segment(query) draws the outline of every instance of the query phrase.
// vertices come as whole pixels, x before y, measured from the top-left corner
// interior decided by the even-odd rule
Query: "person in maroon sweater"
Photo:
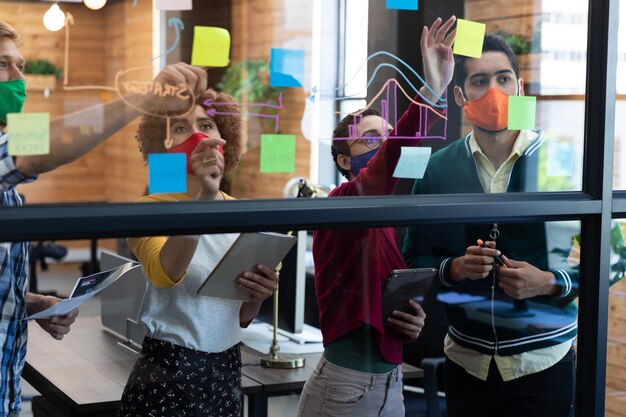
[[[370,229],[322,230],[314,233],[313,252],[315,267],[315,285],[320,311],[320,324],[325,348],[323,356],[305,385],[301,394],[298,416],[404,416],[401,364],[403,343],[414,341],[419,335],[424,324],[425,314],[419,304],[410,301],[415,313],[394,312],[394,317],[383,324],[381,298],[384,283],[392,270],[406,268],[397,244],[394,228]],[[349,115],[340,122],[333,135],[333,157],[339,171],[349,180],[331,192],[330,197],[390,195],[398,180],[392,177],[403,147],[419,145],[420,120],[430,120],[428,128],[439,118],[433,114],[423,117],[424,113],[433,111],[412,103],[393,129],[375,110],[369,109]],[[423,27],[421,46],[426,82],[431,88],[422,87],[419,94],[432,103],[439,103],[452,76],[454,65],[451,49],[455,32],[449,32],[456,19],[453,15],[448,21],[436,20],[430,28]],[[394,139],[394,137],[411,137],[411,139]],[[424,101],[418,96],[415,101]]]

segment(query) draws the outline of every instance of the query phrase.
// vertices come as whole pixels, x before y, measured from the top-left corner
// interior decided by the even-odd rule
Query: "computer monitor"
[[[128,342],[141,344],[145,335],[145,330],[138,322],[141,307],[147,283],[146,279],[141,268],[134,268],[127,273],[100,293],[101,301],[101,321],[106,328],[117,334]],[[115,268],[132,260],[103,249],[100,260],[102,270]]]
[[[297,243],[284,258],[280,272],[279,301],[278,327],[283,330],[290,333],[300,333],[303,331],[305,307],[305,289],[306,285],[305,264],[305,260],[307,241],[307,231],[299,231],[297,235],[298,239]],[[263,302],[257,318],[262,321],[271,324],[273,323],[273,296]]]

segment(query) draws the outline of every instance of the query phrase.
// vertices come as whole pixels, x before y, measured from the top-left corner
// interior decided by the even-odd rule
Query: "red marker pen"
[[[508,267],[500,257],[500,256],[495,255],[494,258],[496,263],[501,266],[505,268],[509,268]],[[489,248],[489,246],[481,239],[477,239],[477,243],[480,247]]]

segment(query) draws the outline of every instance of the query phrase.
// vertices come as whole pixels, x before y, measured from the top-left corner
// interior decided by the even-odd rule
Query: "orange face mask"
[[[465,115],[473,124],[485,130],[494,132],[507,129],[508,125],[508,107],[509,95],[494,87],[488,90],[481,98],[474,100],[466,100],[464,104]]]

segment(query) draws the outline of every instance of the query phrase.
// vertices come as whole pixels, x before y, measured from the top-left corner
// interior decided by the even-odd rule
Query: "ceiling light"
[[[65,23],[65,15],[56,2],[46,11],[43,17],[43,23],[46,28],[51,31],[57,31],[63,28]]]
[[[85,5],[90,9],[94,10],[98,10],[105,6],[107,2],[107,0],[83,0]]]

